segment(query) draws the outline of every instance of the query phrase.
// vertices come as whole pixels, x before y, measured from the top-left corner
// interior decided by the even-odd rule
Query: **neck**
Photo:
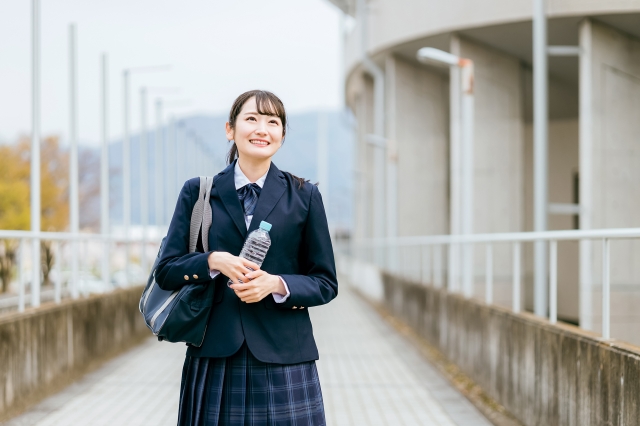
[[[253,183],[254,183],[261,177],[267,173],[270,167],[271,163],[271,159],[269,158],[265,160],[262,159],[258,160],[248,158],[240,157],[238,159],[238,164],[241,170],[248,179]]]

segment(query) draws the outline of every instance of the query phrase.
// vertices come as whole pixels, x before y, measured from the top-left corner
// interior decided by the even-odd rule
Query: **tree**
[[[11,230],[30,230],[30,140],[23,136],[16,144],[0,146],[0,229]],[[69,224],[68,161],[68,154],[60,149],[58,137],[46,137],[41,144],[41,229],[48,231],[60,231],[65,229]],[[2,292],[6,292],[15,269],[17,241],[4,240],[0,255],[0,280],[2,280]],[[50,242],[42,242],[44,283],[49,283],[49,275],[54,262]]]

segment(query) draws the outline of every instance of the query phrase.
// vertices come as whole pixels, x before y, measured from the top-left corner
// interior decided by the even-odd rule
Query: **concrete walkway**
[[[490,426],[489,422],[401,337],[367,305],[343,287],[339,297],[331,304],[311,310],[315,333],[321,356],[318,365],[329,426],[414,425],[433,425]],[[48,426],[53,425],[73,426],[78,425],[176,425],[180,377],[185,349],[184,345],[161,343],[151,339],[142,345],[110,362],[60,393],[45,400],[28,412],[6,424],[11,426],[26,425]]]

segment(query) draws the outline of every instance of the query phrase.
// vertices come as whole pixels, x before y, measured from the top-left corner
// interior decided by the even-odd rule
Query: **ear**
[[[235,139],[235,132],[233,128],[231,126],[229,122],[226,122],[225,125],[225,129],[227,140],[229,140],[230,141]]]

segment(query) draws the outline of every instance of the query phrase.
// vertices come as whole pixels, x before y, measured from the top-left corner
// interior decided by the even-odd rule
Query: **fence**
[[[54,232],[40,232],[0,230],[0,240],[11,240],[18,244],[15,268],[17,272],[17,295],[6,294],[0,297],[0,311],[17,310],[22,313],[28,304],[36,308],[44,301],[53,301],[58,304],[65,298],[75,299],[82,295],[108,292],[114,289],[143,283],[160,239],[147,237],[137,238],[109,235],[82,233],[77,234]],[[51,242],[52,257],[55,263],[50,271],[54,289],[40,291],[42,259],[33,259],[33,249],[30,260],[27,255],[28,243],[39,244],[44,241]],[[113,252],[124,252],[124,258],[120,260],[124,268],[115,274],[111,273],[114,258]],[[100,277],[91,271],[91,250],[100,258],[101,268]],[[133,265],[131,261],[131,248],[140,249],[140,266]],[[27,301],[26,290],[28,281],[30,281],[30,297]],[[25,270],[28,261],[31,261],[30,277]],[[34,283],[33,276],[40,274],[40,280]],[[72,265],[65,272],[64,263]],[[34,262],[40,262],[34,269]]]
[[[373,263],[381,269],[404,278],[431,283],[438,288],[445,288],[447,292],[460,293],[469,298],[474,294],[474,246],[481,244],[485,246],[485,290],[484,299],[487,304],[493,304],[494,271],[494,246],[498,244],[510,244],[512,252],[512,303],[511,310],[515,313],[521,312],[522,268],[522,244],[528,242],[542,242],[548,244],[549,265],[548,274],[549,305],[548,318],[551,323],[557,323],[558,265],[558,254],[557,245],[559,241],[580,241],[581,250],[591,252],[591,244],[596,240],[602,243],[602,339],[611,339],[611,262],[610,249],[612,240],[631,239],[640,239],[640,228],[621,229],[577,230],[535,232],[407,237],[392,239],[374,239],[354,241],[351,245],[341,247],[348,254],[362,261]],[[591,277],[583,272],[591,270],[581,265],[581,292],[590,293],[581,295],[581,309],[591,309]],[[592,260],[583,256],[581,262]]]

